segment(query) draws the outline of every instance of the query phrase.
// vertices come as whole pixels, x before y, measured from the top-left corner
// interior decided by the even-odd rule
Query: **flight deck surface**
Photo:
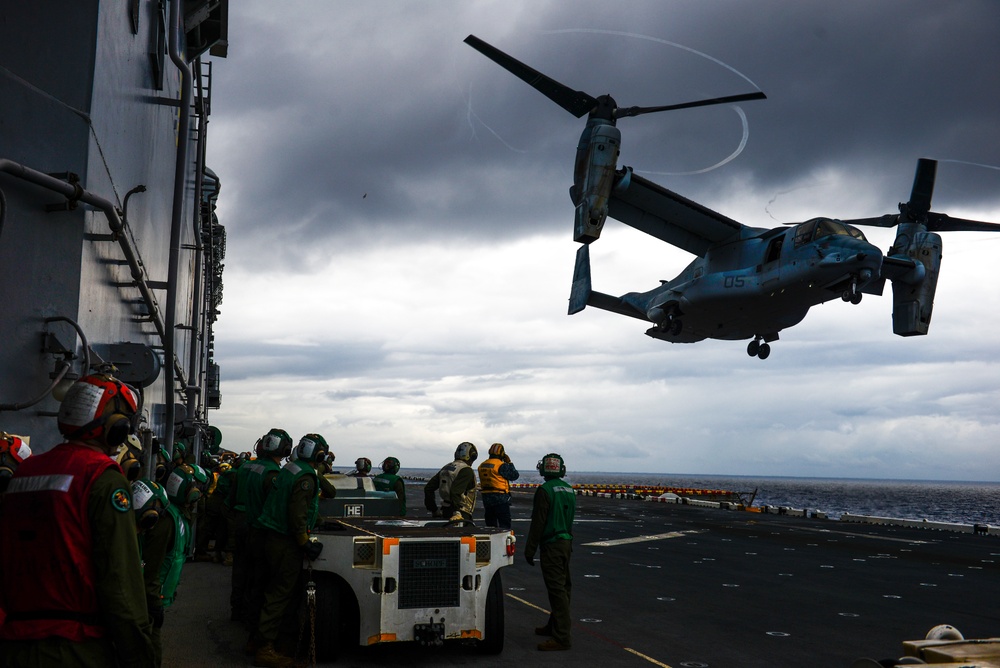
[[[429,649],[401,642],[347,650],[334,666],[404,665],[411,666],[573,666],[592,665],[724,668],[823,666],[848,668],[857,657],[886,658],[903,655],[902,641],[921,639],[932,626],[951,623],[968,638],[1000,636],[1000,537],[892,527],[638,501],[578,496],[572,574],[573,649],[565,652],[539,652],[534,628],[545,623],[548,603],[539,567],[529,567],[522,555],[530,515],[531,493],[515,492],[512,513],[519,544],[514,566],[501,570],[505,595],[506,642],[502,654],[486,657],[461,644]],[[163,631],[165,666],[247,666],[253,659],[242,654],[247,635],[240,624],[229,621],[229,569],[217,564],[187,563],[176,604],[168,610]]]

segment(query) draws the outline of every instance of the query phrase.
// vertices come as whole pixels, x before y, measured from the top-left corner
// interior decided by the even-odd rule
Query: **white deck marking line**
[[[594,542],[582,544],[585,546],[594,546],[607,547],[644,542],[681,537],[687,535],[703,533],[707,530],[689,530],[687,531],[678,531],[659,534],[635,536],[636,537]]]
[[[669,665],[658,661],[631,648],[622,646],[622,649],[632,654],[642,658],[661,668],[672,668]],[[541,612],[547,615],[551,612],[524,599],[509,593],[505,595],[516,601]]]
[[[933,541],[928,541],[882,536],[857,532],[840,531],[799,526],[794,526],[795,529],[820,533],[845,535],[859,537],[869,538],[877,540],[881,540],[899,542],[914,544],[931,544]]]

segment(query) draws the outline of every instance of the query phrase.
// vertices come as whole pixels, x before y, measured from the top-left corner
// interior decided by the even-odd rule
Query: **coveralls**
[[[575,513],[575,492],[570,485],[559,478],[550,478],[537,488],[534,497],[531,522],[525,548],[525,557],[532,560],[539,547],[541,551],[541,569],[550,604],[550,616],[546,626],[553,640],[566,647],[571,647],[571,625],[570,606],[571,592],[570,559],[572,551],[572,524]]]
[[[303,547],[308,543],[308,533],[318,521],[318,497],[319,489],[316,470],[307,461],[289,461],[277,476],[274,490],[268,495],[260,520],[264,528],[264,558],[268,580],[264,592],[264,598],[257,629],[258,636],[265,643],[273,643],[278,637],[284,623],[294,625],[295,609],[292,605],[302,571]]]
[[[475,473],[467,461],[461,460],[456,460],[444,467],[428,481],[424,488],[425,506],[433,515],[438,512],[437,499],[442,500],[441,512],[444,517],[450,518],[458,511],[464,519],[471,520],[475,505],[476,491],[476,482]]]

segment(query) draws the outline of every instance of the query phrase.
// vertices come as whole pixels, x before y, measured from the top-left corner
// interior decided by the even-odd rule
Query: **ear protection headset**
[[[23,459],[22,452],[29,451],[27,447],[19,437],[0,432],[0,493],[4,492],[18,467]]]
[[[548,478],[563,477],[567,471],[563,460],[561,456],[555,453],[549,453],[542,458],[537,464],[537,470],[543,477]]]
[[[126,385],[106,374],[96,374],[81,378],[69,390],[61,405],[58,418],[59,429],[69,440],[97,441],[109,448],[115,448],[124,443],[132,428],[132,420],[138,411],[138,400],[136,394]]]
[[[400,468],[400,463],[398,459],[394,457],[388,457],[381,463],[381,470],[385,473],[392,475],[396,474]]]
[[[329,451],[329,446],[323,437],[318,434],[307,434],[300,439],[295,451],[296,459],[312,462],[316,462],[322,460]]]
[[[162,487],[157,483],[147,480],[137,480],[132,483],[132,494],[135,511],[137,530],[142,531],[151,529],[164,513],[168,502]]]
[[[141,474],[143,466],[141,460],[141,455],[142,449],[137,437],[133,434],[129,434],[126,439],[125,446],[118,454],[117,461],[128,481],[132,482],[137,481]]]

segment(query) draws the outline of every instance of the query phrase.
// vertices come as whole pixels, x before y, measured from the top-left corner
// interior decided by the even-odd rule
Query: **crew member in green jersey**
[[[570,604],[571,592],[570,559],[572,551],[572,525],[575,513],[575,490],[562,479],[566,472],[565,464],[561,456],[551,452],[538,462],[538,471],[546,481],[537,488],[534,498],[531,521],[524,553],[528,564],[534,566],[534,556],[539,549],[541,554],[541,568],[550,603],[550,618],[544,626],[536,628],[536,634],[551,637],[547,641],[540,643],[537,648],[544,651],[567,650],[571,648],[571,627]]]
[[[402,478],[398,474],[400,467],[400,463],[398,459],[394,457],[388,457],[382,462],[381,467],[382,472],[372,479],[377,491],[390,491],[395,492],[399,503],[399,514],[402,518],[406,516],[406,501],[405,484]]]
[[[294,628],[295,608],[292,604],[299,586],[303,557],[313,562],[320,554],[324,545],[309,535],[319,517],[318,499],[320,491],[317,469],[325,459],[330,447],[320,434],[307,434],[301,438],[294,452],[294,458],[283,467],[275,479],[275,488],[269,493],[259,520],[264,529],[264,560],[268,577],[256,633],[262,643],[255,653],[254,662],[256,666],[285,668],[294,664],[292,657],[278,651],[275,646],[283,627]]]

